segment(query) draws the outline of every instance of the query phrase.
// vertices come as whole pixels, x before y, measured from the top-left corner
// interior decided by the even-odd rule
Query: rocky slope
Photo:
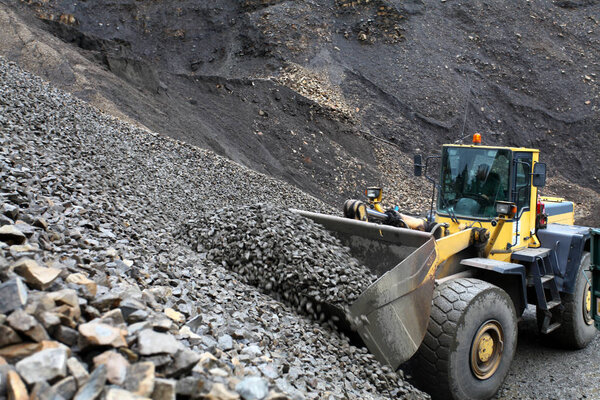
[[[400,375],[380,366],[364,348],[357,348],[337,332],[296,314],[292,309],[244,283],[243,277],[227,270],[174,237],[183,222],[225,206],[234,208],[268,199],[278,207],[295,206],[326,211],[326,205],[281,182],[249,170],[216,155],[121,122],[56,89],[0,58],[0,333],[0,398],[69,399],[92,399],[100,395],[107,399],[175,398],[236,399],[372,399],[396,397],[425,398]]]
[[[212,149],[255,170],[279,177],[332,204],[340,205],[347,197],[356,197],[367,184],[384,184],[390,202],[414,211],[422,211],[424,180],[409,180],[412,153],[434,154],[442,143],[460,141],[476,131],[482,132],[486,143],[540,148],[553,180],[546,192],[577,200],[579,223],[600,225],[597,209],[600,183],[597,172],[600,120],[598,107],[600,43],[600,4],[596,1],[561,1],[539,0],[509,5],[501,0],[475,4],[447,1],[332,0],[328,1],[230,0],[208,3],[185,0],[175,4],[162,1],[87,2],[35,1],[21,3],[4,1],[0,17],[6,29],[0,52],[95,104],[178,139]]]

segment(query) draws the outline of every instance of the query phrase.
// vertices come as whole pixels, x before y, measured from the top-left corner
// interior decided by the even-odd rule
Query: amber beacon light
[[[473,136],[473,144],[481,144],[482,141],[481,134],[477,133],[476,132]]]

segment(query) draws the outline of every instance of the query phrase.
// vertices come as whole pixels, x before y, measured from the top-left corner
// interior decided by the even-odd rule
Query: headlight
[[[376,199],[380,196],[381,192],[381,188],[368,188],[366,191],[366,196],[370,199]]]
[[[510,209],[510,205],[508,204],[502,204],[498,203],[496,206],[496,210],[497,214],[507,215],[509,213]]]
[[[515,204],[510,202],[502,202],[498,201],[500,202],[496,202],[496,213],[499,215],[505,215],[511,218],[516,214],[517,209]]]

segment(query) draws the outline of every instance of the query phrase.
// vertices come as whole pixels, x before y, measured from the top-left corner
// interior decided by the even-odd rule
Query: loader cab
[[[442,148],[440,185],[437,206],[437,215],[472,220],[491,220],[497,216],[495,206],[497,202],[514,202],[517,206],[517,219],[532,208],[532,190],[531,179],[533,162],[537,160],[537,152],[534,150],[500,147],[448,145]]]
[[[435,222],[447,224],[449,234],[460,231],[466,225],[475,225],[492,231],[497,217],[496,204],[513,203],[517,206],[516,214],[507,221],[492,252],[492,258],[505,261],[510,260],[511,249],[540,245],[536,235],[536,210],[538,189],[534,184],[534,169],[538,161],[539,153],[536,149],[467,145],[443,145],[442,150]]]

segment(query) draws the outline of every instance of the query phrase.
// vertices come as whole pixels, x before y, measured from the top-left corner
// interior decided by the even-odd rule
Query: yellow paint
[[[573,225],[574,223],[574,212],[570,212],[570,213],[561,214],[550,216],[548,218],[548,223],[556,223],[568,225]]]
[[[472,241],[473,229],[467,229],[455,233],[437,240],[435,244],[436,248],[436,260],[434,264],[438,265],[445,261],[450,257],[459,252],[465,249],[471,245]]]
[[[544,196],[540,196],[540,200],[543,202],[561,202],[565,201],[565,198],[556,197]]]

